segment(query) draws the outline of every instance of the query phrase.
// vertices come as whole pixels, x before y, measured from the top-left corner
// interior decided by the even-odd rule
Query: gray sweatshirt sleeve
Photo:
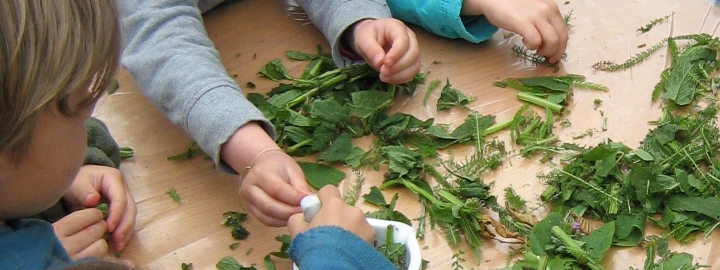
[[[275,136],[274,128],[264,117],[262,113],[247,100],[236,83],[228,74],[221,62],[219,54],[208,37],[200,13],[222,1],[174,0],[117,0],[120,12],[123,29],[123,47],[122,64],[131,74],[141,90],[173,123],[182,127],[215,162],[217,168],[227,172],[234,171],[220,159],[220,148],[241,126],[251,121],[259,121],[265,130],[271,137]]]
[[[346,29],[356,22],[365,19],[392,18],[391,14],[385,0],[295,0],[300,7],[307,11],[309,17],[313,23],[323,33],[330,44],[334,61],[337,66],[342,67],[358,63],[358,61],[353,61],[341,55],[340,50],[341,38]]]

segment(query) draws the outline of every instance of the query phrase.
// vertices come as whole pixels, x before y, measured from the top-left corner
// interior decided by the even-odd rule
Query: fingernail
[[[383,56],[382,54],[376,54],[372,59],[372,63],[375,67],[379,67],[381,63]]]

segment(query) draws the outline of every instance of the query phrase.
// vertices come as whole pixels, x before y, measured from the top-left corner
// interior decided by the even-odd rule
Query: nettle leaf
[[[315,125],[316,125],[315,121],[301,114],[291,110],[289,112],[289,116],[287,120],[287,123],[291,125],[302,127],[311,127]]]
[[[696,269],[693,263],[693,254],[684,253],[673,253],[669,255],[669,257],[663,260],[653,268],[650,270],[660,270],[683,269]]]
[[[380,111],[390,106],[393,102],[392,97],[388,92],[371,90],[367,91],[363,91],[357,92],[351,94],[352,98],[352,114],[362,119],[367,119],[374,115]]]
[[[430,128],[434,120],[433,118],[423,121],[411,115],[401,113],[397,113],[381,121],[378,125],[376,133],[383,141],[390,141],[395,139],[409,131],[415,129],[425,129]]]
[[[388,170],[391,172],[398,173],[400,177],[407,175],[410,171],[418,166],[418,159],[421,159],[421,156],[417,153],[403,146],[387,146],[383,147],[383,151],[389,162],[389,166]]]
[[[262,67],[259,74],[274,81],[281,81],[290,78],[288,74],[288,70],[284,67],[279,59],[276,59]]]
[[[615,234],[613,240],[614,245],[619,246],[637,246],[643,239],[644,235],[644,231],[646,220],[644,213],[636,213],[638,214],[627,215],[623,214],[619,215],[615,221],[616,226],[615,230]]]
[[[315,151],[323,151],[329,147],[331,141],[337,137],[337,133],[335,127],[325,123],[321,123],[313,132],[311,149]]]
[[[461,105],[465,106],[469,104],[471,100],[468,97],[458,90],[451,87],[448,79],[445,86],[441,91],[441,95],[437,102],[436,107],[438,111],[445,110],[450,108],[456,105]]]
[[[537,223],[533,228],[529,237],[530,241],[530,247],[532,252],[538,256],[547,255],[546,246],[552,243],[552,235],[551,231],[552,227],[557,226],[562,226],[563,220],[563,216],[555,212],[551,212],[542,220]]]
[[[367,154],[367,153],[355,145],[352,141],[351,136],[345,133],[341,135],[320,155],[319,159],[322,160],[332,162],[343,162],[349,166],[357,168],[361,165]]]
[[[275,106],[268,102],[266,98],[262,95],[257,93],[251,93],[247,95],[248,102],[249,101],[256,107],[261,111],[266,118],[269,118],[275,115],[276,115],[279,110],[278,107]]]
[[[300,127],[294,126],[285,126],[283,130],[284,135],[293,142],[298,143],[312,138],[312,136],[309,132],[304,129]]]
[[[319,100],[314,102],[310,111],[310,117],[314,119],[320,120],[332,124],[339,124],[347,122],[349,119],[349,109],[336,101],[332,100]]]
[[[580,241],[585,242],[583,248],[589,252],[590,258],[597,262],[601,261],[604,256],[612,244],[612,237],[615,233],[615,222],[613,221],[604,225],[600,228],[595,230],[587,236],[580,238]]]
[[[369,193],[362,196],[365,200],[367,202],[377,206],[384,207],[388,206],[388,205],[382,193],[378,187],[374,186],[373,185],[370,189]]]
[[[312,186],[318,190],[327,185],[337,186],[340,181],[344,179],[346,175],[345,173],[327,165],[310,162],[298,162],[305,175],[307,182]]]

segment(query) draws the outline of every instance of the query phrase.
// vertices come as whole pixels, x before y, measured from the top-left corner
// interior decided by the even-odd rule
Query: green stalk
[[[291,108],[306,100],[310,97],[314,95],[322,89],[331,86],[340,82],[347,78],[347,74],[342,74],[322,82],[319,86],[312,89],[300,96],[288,102],[286,108]]]
[[[132,158],[134,154],[133,149],[129,147],[121,147],[120,149],[119,147],[121,158],[122,160]]]
[[[495,133],[505,129],[509,127],[513,124],[513,120],[507,120],[507,121],[493,125],[488,128],[480,134],[484,137],[488,136]]]
[[[563,107],[562,105],[556,104],[551,102],[547,100],[525,92],[519,92],[517,96],[520,100],[534,104],[551,110],[556,113],[558,113],[562,111]]]
[[[312,143],[312,139],[307,139],[303,141],[289,147],[288,148],[286,152],[287,154],[292,153],[300,148],[309,144]]]
[[[552,186],[548,186],[544,192],[540,195],[541,200],[543,201],[547,201],[550,197],[551,196],[558,191],[558,188],[555,186],[550,185]]]
[[[573,239],[558,226],[553,226],[551,230],[553,234],[561,240],[565,245],[570,254],[574,257],[580,262],[584,264],[593,270],[603,270],[604,268],[592,259],[588,257],[588,252],[582,249],[578,243]]]

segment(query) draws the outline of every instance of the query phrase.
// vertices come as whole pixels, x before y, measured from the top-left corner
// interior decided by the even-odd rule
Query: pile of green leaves
[[[685,116],[674,116],[667,111],[645,138],[641,147],[633,150],[623,144],[611,141],[587,148],[575,147],[577,153],[564,168],[555,170],[541,177],[549,186],[541,196],[542,200],[552,203],[558,212],[571,211],[578,215],[617,223],[613,243],[620,246],[636,246],[642,241],[647,218],[660,227],[668,230],[668,234],[683,242],[691,241],[695,232],[703,231],[709,233],[720,224],[720,215],[717,210],[720,206],[720,165],[718,161],[720,154],[720,132],[716,123],[717,107],[712,105],[703,110],[691,111]]]
[[[693,103],[698,92],[702,93],[712,91],[714,95],[718,89],[715,81],[718,79],[709,75],[720,69],[720,64],[717,60],[717,54],[720,49],[720,39],[706,34],[697,34],[695,35],[686,35],[667,38],[620,64],[609,61],[602,61],[592,65],[596,70],[612,71],[625,70],[642,62],[667,45],[671,61],[671,65],[661,73],[661,79],[655,87],[651,99],[656,100],[660,97],[676,105],[683,106]],[[677,45],[677,41],[689,41],[689,45],[682,49]]]
[[[238,212],[231,211],[223,213],[223,216],[226,218],[220,224],[232,228],[231,234],[234,239],[239,240],[245,239],[249,236],[249,232],[243,227],[241,223],[247,220],[248,218],[247,214]]]
[[[569,97],[572,93],[572,88],[583,89],[587,89],[601,91],[607,91],[606,87],[601,85],[585,81],[585,77],[581,75],[571,74],[560,76],[547,76],[524,78],[509,78],[502,81],[495,82],[494,85],[503,88],[511,88],[519,90],[518,99],[549,109],[555,113],[559,113],[563,111]]]
[[[613,233],[616,229],[614,221],[609,223],[591,233],[584,235],[570,222],[566,221],[561,214],[551,213],[532,228],[528,244],[524,246],[523,257],[515,262],[511,269],[591,269],[595,270],[604,269],[600,262],[610,247]]]
[[[331,143],[342,134],[347,134],[352,138],[369,134],[374,124],[386,117],[385,109],[392,105],[396,94],[402,92],[412,94],[419,83],[423,83],[424,77],[420,74],[407,84],[393,85],[382,83],[379,79],[378,73],[368,65],[359,65],[342,68],[337,68],[329,57],[321,51],[316,54],[307,54],[290,50],[287,55],[291,60],[310,61],[303,74],[297,77],[291,76],[279,60],[274,60],[263,67],[259,74],[281,84],[267,93],[267,97],[256,93],[249,94],[248,98],[274,125],[278,134],[276,142],[290,154],[301,156],[327,150]]]
[[[560,149],[556,145],[558,138],[553,132],[554,116],[551,109],[546,109],[545,121],[532,110],[528,110],[529,104],[525,103],[515,115],[511,127],[511,140],[515,143],[521,146],[520,155],[527,158],[539,153],[543,154],[542,162],[549,161],[554,155],[559,153]]]
[[[643,270],[652,270],[675,269],[691,270],[703,268],[708,266],[693,265],[693,255],[686,253],[680,253],[672,252],[668,249],[669,245],[668,237],[653,236],[649,236],[644,243],[646,250],[646,256],[647,256]],[[656,257],[660,257],[659,260],[656,261]],[[635,268],[630,268],[630,270],[635,270]]]

